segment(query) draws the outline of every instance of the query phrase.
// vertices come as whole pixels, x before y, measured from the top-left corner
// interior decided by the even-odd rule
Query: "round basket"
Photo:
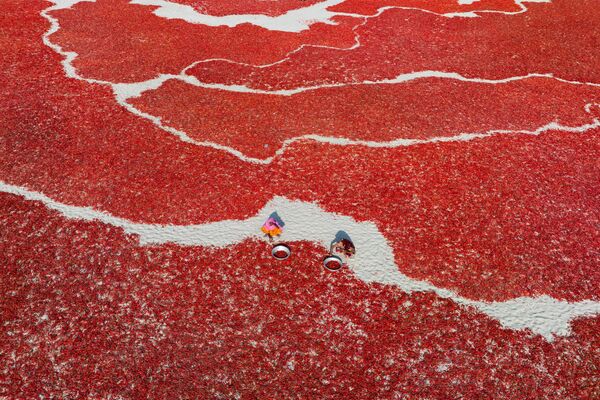
[[[291,254],[291,250],[287,245],[283,244],[277,244],[272,248],[272,252],[271,253],[274,258],[278,260],[284,260],[288,258]]]
[[[334,255],[330,255],[326,257],[325,257],[323,261],[323,264],[326,269],[332,271],[336,271],[343,267],[343,260],[338,256]]]

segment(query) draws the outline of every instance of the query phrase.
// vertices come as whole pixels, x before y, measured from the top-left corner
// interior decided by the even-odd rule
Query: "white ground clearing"
[[[353,218],[325,211],[316,204],[289,200],[283,197],[275,197],[262,208],[256,216],[243,220],[229,220],[196,225],[182,226],[135,223],[91,208],[69,205],[58,202],[38,192],[31,191],[26,188],[0,182],[0,192],[15,194],[31,201],[40,201],[49,208],[57,211],[67,218],[90,221],[96,220],[123,229],[127,234],[138,235],[141,245],[174,243],[184,246],[207,246],[226,247],[250,238],[261,238],[260,227],[270,214],[276,211],[285,222],[285,231],[281,239],[288,242],[309,241],[321,244],[327,249],[338,231],[343,230],[351,237],[358,251],[349,266],[358,278],[368,283],[373,282],[397,286],[408,293],[413,292],[432,291],[441,297],[450,299],[461,305],[473,307],[499,321],[503,327],[511,329],[529,329],[551,341],[554,335],[565,336],[570,333],[570,322],[576,317],[600,314],[600,302],[590,300],[571,303],[554,299],[548,296],[522,297],[501,302],[486,302],[467,299],[450,290],[437,287],[427,282],[413,279],[403,274],[395,263],[393,250],[375,224],[371,222],[357,222]]]

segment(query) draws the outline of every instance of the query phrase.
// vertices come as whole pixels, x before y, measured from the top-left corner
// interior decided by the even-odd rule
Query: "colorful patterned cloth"
[[[261,228],[261,231],[271,237],[277,236],[281,235],[282,231],[281,227],[278,223],[275,218],[271,217],[265,221],[265,222]]]

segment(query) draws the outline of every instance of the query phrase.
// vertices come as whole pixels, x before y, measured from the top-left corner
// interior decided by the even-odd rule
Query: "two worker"
[[[353,243],[347,235],[340,231],[330,246],[330,254],[326,256],[323,262],[324,266],[330,270],[337,270],[348,263],[348,260],[355,255],[356,249]],[[265,235],[270,243],[274,243],[276,238],[279,238],[283,231],[283,222],[275,212],[265,222],[260,229]],[[286,244],[280,243],[275,243],[272,249],[272,253],[273,257],[279,260],[286,260],[291,254],[291,249]]]

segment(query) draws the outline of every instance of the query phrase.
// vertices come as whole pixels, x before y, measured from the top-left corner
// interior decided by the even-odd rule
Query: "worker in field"
[[[275,238],[280,236],[282,232],[282,224],[277,217],[272,214],[264,223],[261,228],[261,230],[266,236],[271,244]]]
[[[347,233],[341,230],[336,236],[330,247],[330,254],[326,256],[323,262],[326,269],[334,271],[338,270],[348,263],[348,260],[356,254],[356,249],[354,244]]]
[[[283,231],[282,227],[285,226],[283,222],[276,213],[273,213],[264,223],[261,228],[261,230],[265,235],[268,239],[270,243],[274,243],[275,239],[280,237]],[[289,246],[283,243],[275,243],[272,248],[271,253],[274,258],[278,260],[284,260],[288,258],[291,254],[291,250]]]

